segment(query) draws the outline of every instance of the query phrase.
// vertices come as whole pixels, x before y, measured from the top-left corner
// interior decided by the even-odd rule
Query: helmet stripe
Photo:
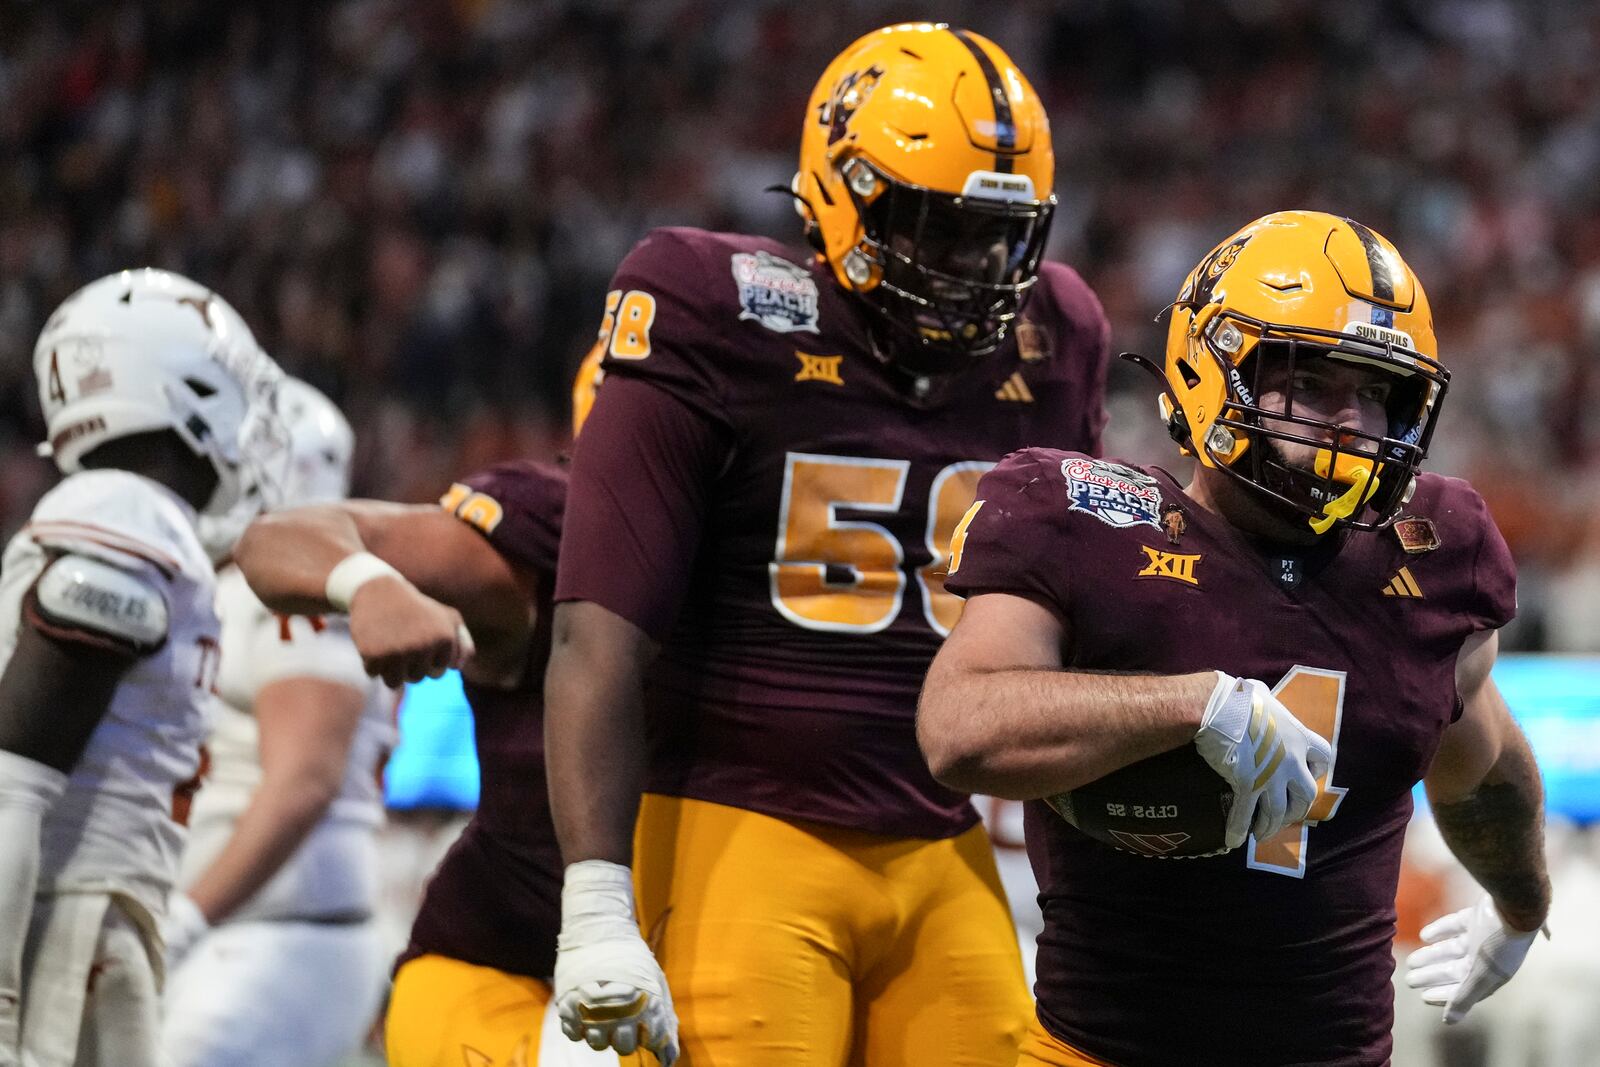
[[[1393,303],[1394,299],[1394,278],[1391,272],[1393,261],[1392,257],[1383,250],[1380,240],[1372,230],[1355,220],[1343,218],[1362,243],[1367,256],[1372,282],[1372,294],[1380,300]]]
[[[1015,148],[1015,126],[1009,101],[999,72],[991,58],[965,29],[951,27],[950,32],[958,38],[973,55],[987,83],[993,101],[997,148],[995,154],[995,171],[1003,173],[1013,172],[1013,162],[1009,154]]]

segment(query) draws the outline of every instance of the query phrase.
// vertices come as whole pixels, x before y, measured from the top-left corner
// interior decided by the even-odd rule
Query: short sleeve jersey
[[[166,599],[169,624],[165,643],[129,666],[70,777],[64,797],[48,812],[42,833],[41,893],[93,888],[120,891],[154,917],[163,914],[186,836],[179,820],[186,815],[188,790],[200,767],[200,751],[219,663],[219,627],[213,606],[214,572],[196,534],[194,510],[164,486],[132,473],[94,469],[69,476],[41,499],[27,525],[7,545],[0,571],[0,666],[10,659],[31,588],[52,560],[66,553],[90,557],[140,577]]]
[[[1390,1057],[1395,890],[1412,788],[1429,766],[1443,731],[1459,712],[1454,673],[1458,652],[1471,633],[1503,625],[1515,613],[1514,566],[1481,498],[1464,481],[1423,474],[1407,513],[1409,542],[1395,532],[1353,533],[1297,555],[1252,542],[1188,498],[1165,472],[1036,448],[1009,457],[982,481],[948,587],[961,594],[1004,593],[1026,597],[1056,612],[1069,634],[1068,669],[1174,674],[1214,669],[1265,681],[1305,724],[1330,739],[1335,757],[1308,822],[1223,856],[1165,861],[1121,852],[1082,835],[1038,801],[1027,805],[1027,836],[1046,920],[1038,954],[1038,1014],[1048,1029],[1076,1048],[1126,1067],[1239,1063],[1380,1065]],[[1250,1017],[1261,1025],[1217,1025]]]
[[[1033,443],[1098,450],[1109,332],[1100,306],[1084,282],[1063,264],[1046,264],[1013,334],[997,353],[946,379],[918,383],[876,356],[864,310],[816,257],[755,237],[670,228],[652,233],[621,263],[609,295],[599,396],[578,440],[557,598],[594,601],[640,626],[664,645],[646,688],[651,750],[647,789],[771,814],[898,836],[941,838],[963,831],[977,821],[967,799],[934,783],[914,742],[914,709],[922,677],[961,606],[942,586],[948,542],[981,475],[1010,450]],[[673,432],[659,434],[641,413],[668,409]]]
[[[543,687],[550,646],[551,599],[567,484],[566,471],[552,464],[515,461],[495,465],[454,484],[441,504],[488,539],[497,552],[532,578],[537,618],[521,680],[508,690],[468,682],[466,692],[472,708],[481,785],[479,807],[432,877],[402,960],[431,952],[523,976],[547,980],[553,973],[556,937],[559,930],[562,864],[548,802],[543,733]]]

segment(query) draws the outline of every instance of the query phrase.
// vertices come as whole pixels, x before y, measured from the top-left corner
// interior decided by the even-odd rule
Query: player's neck
[[[109,440],[84,457],[82,466],[89,469],[118,469],[142,476],[167,488],[197,512],[209,501],[217,486],[217,475],[208,462],[193,453],[171,431],[156,431]]]
[[[1264,505],[1247,489],[1226,474],[1197,465],[1192,479],[1184,491],[1198,506],[1216,515],[1246,536],[1278,544],[1307,548],[1320,540],[1302,519],[1291,520]]]

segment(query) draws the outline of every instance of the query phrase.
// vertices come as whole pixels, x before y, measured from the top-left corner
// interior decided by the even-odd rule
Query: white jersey
[[[137,905],[135,917],[146,927],[164,913],[186,834],[180,824],[197,771],[218,664],[219,625],[213,606],[215,574],[196,534],[194,510],[168,489],[139,475],[117,470],[93,470],[72,474],[42,498],[26,527],[7,544],[0,570],[0,669],[14,652],[25,597],[53,557],[66,553],[93,558],[142,577],[167,598],[168,637],[158,650],[136,659],[124,675],[69,779],[65,793],[43,820],[39,894],[88,891],[114,894]]]
[[[194,804],[190,848],[184,859],[182,882],[190,885],[218,856],[261,782],[258,724],[251,711],[260,691],[271,682],[292,677],[312,677],[350,686],[365,693],[365,706],[351,748],[341,789],[324,817],[275,876],[230,918],[240,920],[348,917],[370,914],[376,906],[376,831],[385,818],[379,773],[395,741],[395,694],[365,672],[343,617],[284,617],[272,612],[255,596],[237,568],[229,566],[218,575],[216,604],[221,620],[222,667],[218,685],[219,697],[208,745],[211,759],[206,782]]]

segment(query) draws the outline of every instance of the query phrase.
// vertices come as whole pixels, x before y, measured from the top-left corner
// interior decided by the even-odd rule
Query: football
[[[1065,821],[1091,838],[1126,852],[1153,858],[1196,858],[1225,852],[1225,824],[1234,799],[1230,785],[1211,768],[1193,745],[1187,745],[1123,768],[1072,791],[1047,798],[1047,802]]]

